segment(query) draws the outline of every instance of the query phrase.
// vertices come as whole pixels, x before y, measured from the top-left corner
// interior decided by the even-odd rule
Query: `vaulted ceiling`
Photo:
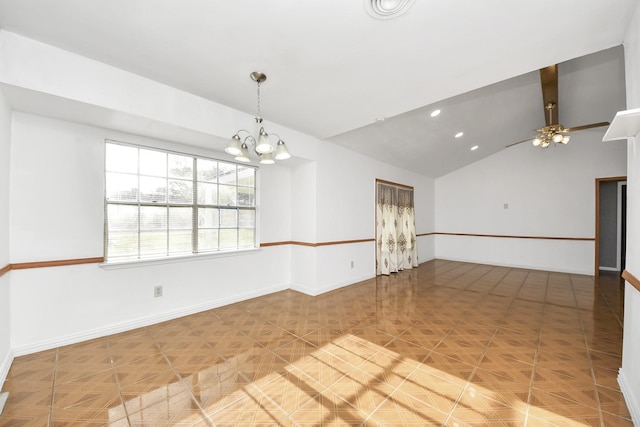
[[[624,68],[621,44],[637,0],[547,0],[525,1],[501,0],[415,1],[406,13],[392,20],[375,19],[365,11],[365,0],[294,1],[114,0],[99,2],[80,0],[0,0],[0,28],[5,29],[118,67],[251,114],[256,112],[256,85],[248,78],[251,71],[262,71],[269,77],[262,87],[262,110],[265,121],[272,121],[434,178],[495,152],[516,141],[533,136],[533,130],[545,124],[537,69],[559,62],[560,122],[566,126],[611,120],[616,111],[624,108]],[[435,120],[428,115],[436,107],[443,111]],[[455,139],[453,134],[463,130],[464,137]]]

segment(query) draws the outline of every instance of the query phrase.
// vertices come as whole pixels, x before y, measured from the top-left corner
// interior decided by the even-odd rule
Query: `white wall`
[[[245,254],[107,270],[95,264],[16,270],[11,272],[11,346],[18,355],[129,329],[291,287],[313,295],[373,277],[375,246],[373,241],[349,244],[322,246],[278,245]],[[103,249],[104,139],[111,139],[219,157],[223,155],[198,148],[30,114],[15,112],[12,123],[11,178],[11,263],[101,257]],[[298,161],[292,167],[276,165],[261,168],[259,178],[260,241],[265,242],[301,241],[305,244],[374,238],[375,204],[375,179],[380,178],[415,186],[418,232],[433,232],[433,180],[389,166],[336,146],[326,148],[328,155],[315,161]],[[155,285],[164,285],[164,297],[154,299],[152,290]],[[419,253],[421,262],[432,258],[433,250],[426,243],[426,254]]]
[[[296,245],[266,247],[247,254],[113,270],[101,268],[97,264],[17,270],[11,272],[11,299],[12,347],[16,354],[24,354],[144,325],[290,287],[315,295],[374,276],[375,246],[372,241],[348,244],[312,247]],[[11,263],[102,257],[104,149],[104,139],[113,139],[205,155],[222,156],[199,148],[29,114],[15,112],[12,120],[11,181]],[[260,168],[260,242],[286,242],[291,240],[312,243],[374,238],[374,212],[375,179],[380,177],[416,187],[417,223],[419,232],[433,232],[433,180],[389,166],[336,146],[323,147],[329,154],[316,160],[294,162],[291,167],[276,165]],[[164,296],[160,299],[153,298],[153,285],[164,285]],[[421,260],[432,259],[433,249],[419,255]],[[336,166],[333,155],[341,159]]]
[[[586,238],[593,238],[595,227],[595,178],[626,175],[626,148],[623,142],[605,144],[601,142],[603,131],[584,131],[574,135],[569,145],[538,149],[528,144],[522,144],[505,150],[437,179],[435,200],[436,212],[435,228],[437,232],[449,233]],[[545,240],[438,235],[436,239],[436,257],[482,263],[589,274],[594,274],[594,241]]]
[[[0,31],[2,54],[0,58],[0,81],[23,96],[25,91],[41,105],[64,100],[65,109],[48,108],[48,115],[69,120],[88,120],[81,112],[89,109],[94,115],[89,123],[94,123],[97,117],[115,117],[108,123],[118,126],[125,122],[129,132],[156,136],[159,130],[171,132],[167,139],[183,141],[178,135],[188,137],[190,142],[201,146],[207,135],[216,135],[218,142],[240,128],[246,128],[251,120],[251,116],[193,95],[63,50],[5,31]],[[414,175],[405,180],[406,173],[399,169],[387,174],[388,166],[349,152],[301,133],[269,123],[270,130],[286,137],[290,149],[298,159],[307,159],[294,164],[290,197],[292,202],[291,219],[293,240],[311,243],[326,241],[373,238],[373,201],[374,178],[386,175],[404,182],[418,181]],[[321,256],[318,250],[295,246],[291,248],[294,261],[293,283],[300,285],[301,289],[318,290],[354,279],[368,277],[372,274],[371,259],[354,264],[345,277],[340,273],[341,280],[336,281],[333,261],[345,248],[333,250],[324,248]],[[326,204],[335,197],[339,203],[348,202],[357,209],[346,222],[332,213]],[[366,174],[362,176],[350,172],[346,160],[341,160],[342,166],[335,163],[342,156],[363,161]],[[425,213],[427,228],[424,232],[432,232],[432,189],[423,192],[429,199],[421,203],[430,211]],[[419,246],[427,248],[419,258],[424,260],[433,257],[433,238],[419,238]],[[360,244],[352,247],[355,252],[351,258],[367,258]],[[316,272],[321,270],[331,274],[319,280]],[[423,179],[418,185],[426,184],[431,189],[433,180]],[[351,220],[361,214],[366,215],[367,220]],[[271,241],[270,236],[262,234],[261,241]],[[318,263],[321,258],[326,260],[321,267]],[[39,114],[45,109],[39,106]],[[76,102],[83,108],[74,107]]]
[[[257,196],[259,227],[259,242],[270,242],[289,241],[291,238],[291,225],[293,220],[292,215],[292,169],[281,164],[268,165],[261,168],[258,177],[258,192]],[[224,159],[229,157],[220,154],[216,157]]]
[[[317,178],[315,161],[307,161],[295,167],[292,172],[292,240],[296,242],[317,243],[315,223],[317,222],[316,209],[316,184]],[[316,286],[316,257],[314,247],[294,245],[290,248],[292,256],[291,263],[292,288],[305,293],[311,293]]]
[[[627,283],[625,291],[625,308],[622,365],[620,372],[619,381],[628,406],[632,414],[635,425],[640,425],[640,338],[640,292]],[[636,277],[640,277],[640,216],[640,142],[637,136],[628,140],[627,155],[628,168],[627,215],[627,240],[626,269]],[[640,108],[640,7],[637,7],[625,39],[625,57],[627,97],[627,105],[629,109]]]
[[[228,138],[239,128],[251,128],[252,116],[240,118],[237,111],[225,106],[117,68],[4,30],[0,30],[0,81],[6,84],[79,102],[86,104],[86,108],[93,106],[108,109],[115,112],[133,115],[160,123],[169,123],[180,128]],[[114,124],[120,116],[113,114]],[[238,121],[242,121],[242,126],[238,126]]]
[[[18,270],[11,271],[11,326],[12,346],[16,354],[23,354],[58,345],[131,328],[287,288],[290,283],[290,246],[275,246],[240,255],[204,257],[197,260],[106,271],[97,264]],[[10,202],[11,212],[11,263],[95,257],[103,255],[104,139],[112,139],[213,156],[221,154],[142,137],[21,113],[14,113],[12,127]],[[261,189],[260,203],[261,235],[270,241],[290,241],[291,170],[286,167],[274,165],[260,170],[259,178]],[[164,297],[153,298],[153,285],[164,285]]]
[[[11,125],[11,113],[2,93],[0,91],[0,269],[10,264],[9,247],[9,232],[10,228],[9,217],[9,169]],[[0,382],[5,378],[12,360],[10,329],[10,272],[0,277]]]
[[[418,234],[433,231],[433,179],[376,161],[357,153],[329,143],[323,143],[322,148],[317,154],[317,179],[316,183],[317,201],[316,207],[317,223],[317,242],[368,239],[375,238],[375,180],[381,179],[414,187],[414,196],[416,207],[416,228]],[[365,242],[349,245],[324,246],[316,248],[316,280],[314,294],[320,293],[375,276],[375,242]],[[423,262],[433,258],[433,252],[427,247],[424,254],[418,251],[419,260]]]
[[[226,257],[203,257],[196,260],[112,270],[94,264],[19,270],[10,272],[11,346],[18,355],[154,322],[289,287],[316,294],[374,276],[374,242],[324,246],[312,246],[323,242],[371,239],[375,236],[375,178],[379,178],[414,186],[418,233],[433,232],[434,180],[396,168],[270,122],[270,130],[284,136],[296,160],[262,169],[259,181],[260,241],[265,243],[295,241],[312,245],[275,245],[241,255]],[[108,138],[196,153],[223,149],[221,142],[239,128],[247,128],[252,116],[107,65],[4,31],[0,31],[0,81],[3,91],[28,102],[18,103],[40,114],[13,114],[10,161],[10,263],[102,257],[104,139]],[[419,261],[434,258],[433,236],[419,237]],[[164,285],[164,297],[154,300],[151,289],[158,284]],[[160,134],[163,139],[188,143],[188,147],[157,139]],[[94,126],[99,122],[120,132]]]
[[[302,219],[294,218],[294,240],[308,242],[310,236],[317,243],[369,239],[375,238],[375,180],[382,179],[413,186],[416,209],[416,233],[431,233],[433,229],[433,212],[434,180],[372,159],[328,142],[320,142],[322,149],[315,152],[316,162],[298,167],[294,172],[294,200],[304,202],[304,207],[294,203],[295,215],[300,215]],[[375,242],[361,242],[357,243],[311,247],[296,246],[292,248],[293,288],[314,295],[325,292],[375,276]],[[433,241],[431,236],[419,238],[418,256],[421,263],[434,258]],[[299,225],[305,222],[313,226],[312,231]]]
[[[80,258],[101,257],[103,253],[102,235],[98,231],[103,227],[104,171],[104,140],[109,134],[95,130],[18,113],[13,113],[11,161],[11,232],[11,263]]]

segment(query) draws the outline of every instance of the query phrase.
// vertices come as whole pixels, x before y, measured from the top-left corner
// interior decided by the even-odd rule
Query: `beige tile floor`
[[[547,426],[632,426],[616,377],[621,360],[623,302],[620,281],[615,275],[602,276],[595,284],[592,277],[435,260],[389,277],[380,277],[316,297],[285,291],[129,332],[16,358],[2,389],[10,392],[0,426],[64,426],[69,425],[158,426],[162,425],[217,426],[281,425],[288,426],[425,426],[430,425]]]

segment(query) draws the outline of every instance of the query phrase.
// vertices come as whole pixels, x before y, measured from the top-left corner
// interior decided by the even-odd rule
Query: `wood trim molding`
[[[597,276],[599,273],[600,259],[600,184],[603,182],[614,182],[627,181],[627,176],[618,176],[616,177],[612,177],[596,178],[595,181],[595,238],[594,265],[594,276]]]
[[[639,279],[630,272],[629,271],[625,269],[622,274],[622,278],[624,279],[633,286],[639,291],[640,291],[640,279]]]
[[[379,179],[376,178],[376,184],[380,183],[394,186],[401,188],[409,189],[413,190],[415,188],[414,187],[403,184],[398,183],[390,181]]]
[[[95,257],[93,258],[70,259],[64,260],[43,261],[35,262],[30,262],[11,264],[11,270],[15,270],[37,268],[60,266],[78,265],[83,264],[96,263],[100,263],[104,262],[104,257]]]
[[[616,177],[610,177],[600,178],[596,178],[596,181],[602,182],[611,181],[627,181],[627,176],[618,176]]]
[[[528,239],[553,240],[576,241],[594,241],[596,238],[569,237],[543,236],[536,236],[514,235],[504,235],[482,234],[459,233],[437,232],[431,234],[439,235],[460,236],[480,237],[501,238]]]
[[[0,277],[1,277],[5,274],[9,272],[12,268],[11,269],[11,264],[8,264],[1,268],[0,269]]]
[[[296,244],[296,242],[290,241],[282,241],[278,242],[274,242],[260,243],[260,247],[267,247],[276,246],[289,245]]]
[[[261,243],[259,247],[265,247],[285,245],[294,245],[312,247],[326,246],[346,244],[350,244],[366,242],[375,242],[374,237],[369,239],[348,240],[340,241],[336,241],[313,243],[309,242],[291,241]]]
[[[473,237],[508,238],[521,239],[559,240],[568,241],[594,241],[594,238],[568,237],[540,236],[505,235],[480,234],[464,233],[429,232],[427,233],[416,234],[417,237],[436,235],[464,236]],[[269,242],[260,244],[260,247],[266,247],[286,245],[294,245],[312,247],[327,246],[345,244],[349,244],[365,242],[375,242],[374,238],[368,239],[349,240],[339,241],[334,241],[314,243],[309,242],[293,241]]]
[[[104,257],[95,257],[93,258],[87,258],[59,260],[31,262],[8,264],[0,269],[0,277],[12,270],[76,265],[94,263],[100,263],[104,262]],[[595,238],[560,237],[538,236],[495,235],[487,234],[455,233],[435,232],[417,234],[416,237],[438,235],[501,238],[533,239],[552,240],[581,241],[593,241]],[[291,241],[269,242],[261,243],[259,247],[267,247],[287,245],[293,245],[311,247],[315,247],[362,243],[369,242],[375,242],[375,238],[370,238],[366,239],[361,239],[323,242],[311,243],[313,242]],[[625,271],[626,274],[632,274]],[[635,277],[631,275],[636,281]]]
[[[333,245],[350,244],[368,242],[375,242],[375,238],[371,238],[369,239],[364,239],[352,240],[342,241],[324,242],[316,243],[315,246],[328,246]]]

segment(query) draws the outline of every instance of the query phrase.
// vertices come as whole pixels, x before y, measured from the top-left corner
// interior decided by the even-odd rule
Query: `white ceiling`
[[[538,135],[535,131],[546,125],[539,71],[535,71],[462,94],[328,139],[329,140],[383,161],[433,177],[438,177],[503,149],[509,145]],[[567,127],[611,121],[617,111],[625,109],[624,63],[623,48],[619,46],[558,64],[558,107],[560,123]],[[573,145],[579,143],[581,133],[597,133],[604,136],[607,126],[571,133]],[[436,109],[442,110],[439,116],[431,118],[430,113]],[[460,131],[465,133],[460,139],[453,136]],[[532,150],[538,149],[529,144],[528,148]],[[474,146],[479,147],[474,151],[469,150]]]
[[[620,45],[638,0],[546,0],[526,1],[498,0],[416,1],[407,13],[393,20],[378,20],[365,13],[364,0],[274,0],[268,1],[154,0],[113,0],[101,2],[81,0],[0,0],[0,28],[78,53],[252,114],[256,111],[255,85],[247,75],[258,69],[269,77],[262,87],[262,109],[265,122],[275,122],[430,176],[439,176],[496,151],[513,142],[532,136],[532,131],[545,124],[537,68],[560,62],[560,120],[566,127],[611,119],[617,110],[624,108],[624,79],[621,49],[584,56]],[[436,106],[444,111],[435,121],[424,114]],[[466,134],[454,142],[452,135],[460,129]],[[469,151],[470,145],[480,145],[477,151]]]

